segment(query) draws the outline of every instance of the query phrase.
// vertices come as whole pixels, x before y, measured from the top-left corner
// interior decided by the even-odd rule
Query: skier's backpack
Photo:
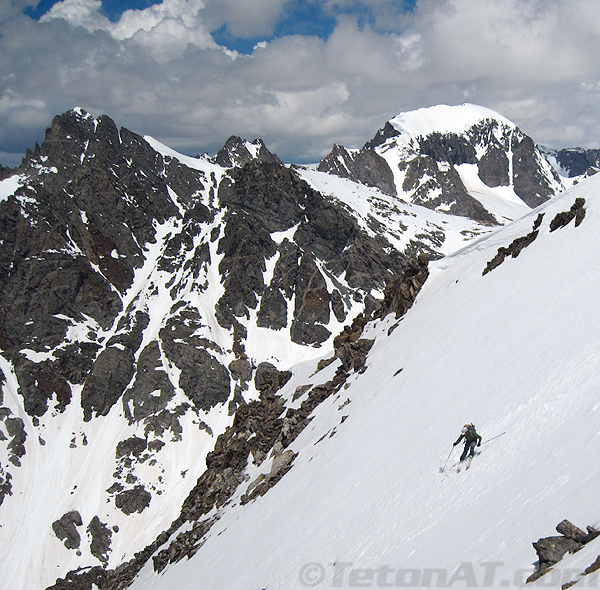
[[[472,424],[465,424],[465,425],[462,430],[463,435],[467,436],[468,434],[472,434],[476,432],[475,426],[471,423]]]

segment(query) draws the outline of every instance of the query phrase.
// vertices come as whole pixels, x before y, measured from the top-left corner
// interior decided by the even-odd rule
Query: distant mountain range
[[[567,148],[559,150],[553,150],[546,148],[541,148],[542,152],[546,157],[562,175],[570,179],[576,178],[577,179],[588,177],[596,173],[600,168],[600,149]]]

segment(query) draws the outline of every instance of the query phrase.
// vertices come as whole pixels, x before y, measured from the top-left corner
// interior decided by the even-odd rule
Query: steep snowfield
[[[349,387],[317,408],[312,422],[290,447],[299,453],[290,472],[264,496],[242,507],[233,500],[194,557],[170,566],[157,576],[147,564],[132,589],[287,590],[296,588],[407,587],[519,587],[533,570],[536,555],[530,543],[555,533],[554,528],[564,517],[581,527],[600,525],[596,494],[600,484],[600,316],[598,312],[600,225],[600,176],[587,180],[518,221],[432,265],[430,277],[413,307],[388,336],[395,319],[389,316],[371,327],[363,336],[376,338],[364,373],[354,375]],[[463,424],[473,421],[485,440],[506,433],[483,445],[470,470],[455,473],[459,447],[453,450],[446,473],[439,473]],[[539,212],[545,213],[538,240],[485,276],[481,273],[498,248],[529,232]],[[582,224],[549,232],[548,225],[558,212],[569,210],[576,197],[585,197],[587,214]],[[309,378],[312,369],[304,364],[282,392],[289,400],[297,384],[325,382],[335,369],[335,364]],[[600,554],[600,539],[564,562],[580,572]],[[577,575],[561,567],[552,578],[541,578],[536,585],[557,588]]]
[[[532,209],[517,196],[512,186],[490,188],[482,182],[477,173],[477,166],[472,164],[463,164],[457,167],[458,172],[465,187],[470,195],[481,203],[488,211],[494,215],[499,223],[502,224],[515,220],[527,214]]]
[[[312,187],[323,194],[334,198],[346,205],[348,212],[354,216],[362,229],[371,234],[382,233],[397,250],[404,251],[413,242],[422,242],[444,255],[454,252],[468,243],[476,236],[490,232],[491,228],[468,218],[443,213],[387,195],[375,188],[327,173],[309,169],[299,169],[298,174]],[[530,210],[521,200],[522,209],[515,210],[512,191],[506,191],[500,199],[496,188],[495,197],[495,204],[504,211],[509,211],[516,216],[522,216]],[[478,184],[474,191],[484,192]],[[371,227],[375,221],[376,231]]]

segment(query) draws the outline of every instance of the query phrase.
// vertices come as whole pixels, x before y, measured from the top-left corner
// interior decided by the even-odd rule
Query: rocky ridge
[[[33,586],[46,587],[59,571],[63,581],[97,579],[107,588],[120,587],[109,577],[134,570],[160,548],[159,564],[187,554],[209,529],[211,515],[245,485],[244,503],[265,492],[283,476],[293,460],[286,448],[306,424],[314,405],[339,392],[349,375],[364,368],[371,341],[360,337],[367,318],[407,311],[427,276],[427,258],[441,256],[439,248],[450,233],[447,213],[419,215],[419,208],[374,191],[366,226],[342,200],[314,188],[295,168],[286,166],[258,140],[248,142],[233,136],[215,157],[183,157],[155,141],[117,127],[109,117],[94,118],[78,108],[54,119],[43,144],[28,152],[20,168],[3,172],[0,187],[0,276],[5,288],[0,295],[0,523],[8,522],[12,512],[36,520],[15,530],[0,529],[6,547],[30,545],[40,561],[57,564],[60,570],[32,570]],[[299,407],[289,407],[276,395],[294,361],[322,357],[318,369],[329,376],[323,383],[299,384]],[[440,149],[456,162],[470,157],[468,147],[441,139],[422,147],[438,158]],[[368,169],[373,185],[389,166],[384,157],[368,155],[352,164],[357,175]],[[410,244],[401,250],[388,237],[407,231],[389,212],[413,219]],[[260,480],[244,481],[248,453],[258,465],[276,458]],[[193,523],[193,534],[163,547],[183,523]],[[473,205],[474,226],[484,230],[493,219]],[[97,505],[88,503],[91,480]],[[396,137],[389,128],[382,136],[387,142]],[[32,503],[39,504],[41,517],[33,516]]]
[[[0,295],[0,367],[4,393],[0,410],[0,517],[28,509],[28,494],[41,494],[47,504],[44,523],[36,523],[54,539],[36,550],[72,570],[96,563],[112,566],[116,556],[133,554],[125,531],[134,526],[149,536],[168,527],[178,507],[164,509],[160,497],[184,478],[193,481],[204,472],[202,463],[226,428],[233,423],[235,411],[260,398],[259,369],[266,361],[279,372],[307,354],[314,357],[333,347],[333,338],[360,313],[375,312],[387,284],[406,270],[410,254],[395,249],[383,235],[364,229],[346,207],[307,184],[294,169],[283,165],[259,140],[249,143],[233,136],[215,158],[180,156],[157,142],[117,126],[108,116],[95,118],[78,108],[55,118],[42,144],[29,151],[20,167],[5,174],[0,189],[0,225],[3,237],[0,252],[0,277],[5,287]],[[83,509],[87,492],[84,480],[97,480],[98,470],[104,474],[96,510]],[[7,544],[27,543],[27,526],[13,532],[1,528]],[[60,501],[41,491],[57,467],[65,476],[53,491]],[[341,353],[345,365],[357,367],[352,346]],[[70,424],[68,437],[57,435],[63,422]],[[31,473],[35,461],[46,467]],[[431,231],[424,221],[422,235]],[[109,428],[111,437],[98,436]]]

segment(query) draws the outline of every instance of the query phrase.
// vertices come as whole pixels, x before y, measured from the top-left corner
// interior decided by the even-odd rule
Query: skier
[[[466,424],[461,430],[461,434],[453,446],[457,446],[464,437],[465,446],[462,454],[460,458],[460,462],[463,462],[467,457],[468,454],[471,459],[475,453],[475,446],[480,446],[482,438],[476,431],[474,424]]]

